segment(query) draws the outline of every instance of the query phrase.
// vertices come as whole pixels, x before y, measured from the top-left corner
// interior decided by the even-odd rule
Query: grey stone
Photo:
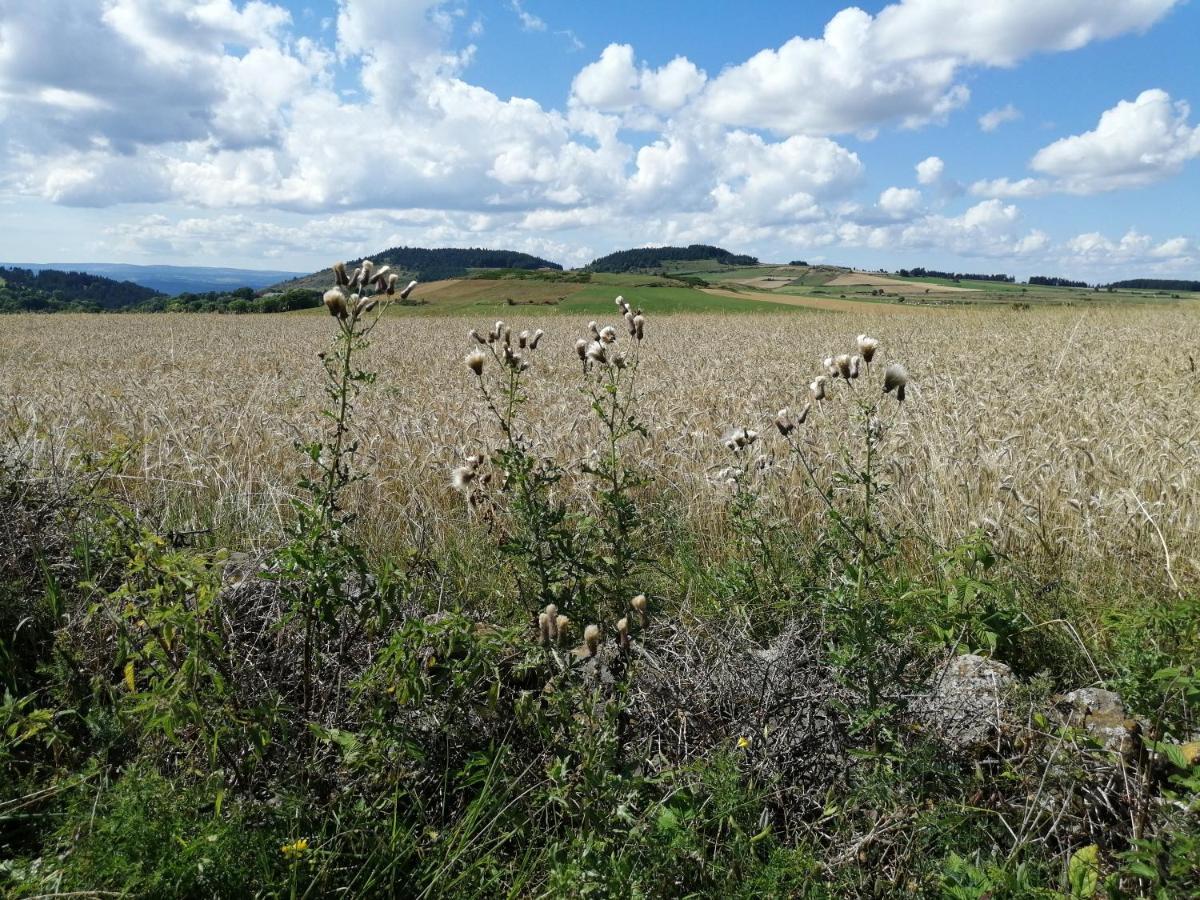
[[[933,677],[927,685],[926,691],[914,698],[911,708],[926,729],[947,745],[957,750],[970,750],[984,747],[994,739],[1001,729],[1007,708],[1005,698],[1006,690],[1015,683],[1011,669],[1001,662],[973,654],[967,654],[950,659]]]

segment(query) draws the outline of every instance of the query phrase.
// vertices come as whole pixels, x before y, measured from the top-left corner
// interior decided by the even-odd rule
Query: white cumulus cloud
[[[1061,189],[1073,193],[1088,194],[1125,188],[1141,187],[1178,174],[1186,162],[1200,156],[1200,127],[1188,124],[1190,109],[1185,101],[1174,102],[1162,89],[1145,90],[1133,101],[1122,101],[1102,114],[1095,130],[1059,140],[1037,152],[1030,165],[1034,170],[1058,179]]]

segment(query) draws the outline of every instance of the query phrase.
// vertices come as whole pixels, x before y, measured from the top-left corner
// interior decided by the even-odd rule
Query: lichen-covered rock
[[[929,681],[926,691],[914,698],[911,708],[926,729],[949,746],[957,750],[973,750],[988,745],[998,734],[1004,721],[1006,709],[1005,694],[1015,681],[1008,665],[972,653],[950,659]]]
[[[1141,727],[1137,720],[1130,717],[1120,696],[1114,692],[1099,688],[1090,687],[1077,689],[1056,698],[1056,707],[1066,725],[1082,729],[1105,750],[1128,756],[1136,751]]]

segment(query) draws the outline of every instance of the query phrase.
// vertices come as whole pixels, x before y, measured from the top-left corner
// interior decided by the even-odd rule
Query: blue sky
[[[1200,230],[1188,201],[1200,192],[1200,73],[1194,63],[1200,8],[1183,0],[903,0],[895,3],[741,2],[551,2],[543,0],[0,0],[0,257],[8,261],[103,261],[310,269],[396,244],[512,246],[572,265],[629,245],[704,241],[771,260],[802,258],[874,268],[922,265],[964,271],[1057,274],[1097,281],[1140,275],[1200,277]]]

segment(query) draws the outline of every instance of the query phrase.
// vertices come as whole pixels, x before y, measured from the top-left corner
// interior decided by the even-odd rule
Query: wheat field
[[[891,520],[942,546],[978,529],[1047,578],[1063,575],[1084,586],[1107,578],[1155,590],[1200,584],[1200,379],[1186,349],[1200,344],[1200,319],[1187,307],[1167,310],[949,311],[935,318],[926,313],[666,316],[651,320],[638,374],[649,435],[638,450],[641,463],[697,531],[719,550],[729,491],[722,470],[732,462],[720,436],[734,425],[761,430],[755,465],[765,482],[775,483],[796,528],[819,526],[820,507],[809,498],[770,425],[778,408],[803,406],[823,357],[852,349],[855,334],[866,331],[882,340],[881,360],[904,362],[913,379],[905,406],[888,405],[883,456],[892,488],[885,498]],[[116,449],[126,454],[109,480],[119,494],[168,530],[213,529],[222,541],[253,549],[276,543],[305,460],[290,447],[322,427],[318,354],[333,336],[333,322],[324,316],[81,316],[9,317],[0,336],[0,385],[5,429],[35,466],[64,467]],[[448,475],[463,454],[491,447],[496,439],[463,360],[469,327],[492,324],[463,317],[388,319],[381,321],[364,362],[379,378],[362,396],[356,416],[360,463],[374,476],[356,487],[360,522],[369,544],[385,552],[397,536],[437,542],[474,526]],[[595,437],[573,344],[587,323],[559,316],[510,320],[514,329],[542,327],[547,333],[531,377],[526,430],[542,452],[572,466],[586,457]],[[832,460],[847,446],[838,393],[859,388],[840,384],[803,427],[815,458]]]

